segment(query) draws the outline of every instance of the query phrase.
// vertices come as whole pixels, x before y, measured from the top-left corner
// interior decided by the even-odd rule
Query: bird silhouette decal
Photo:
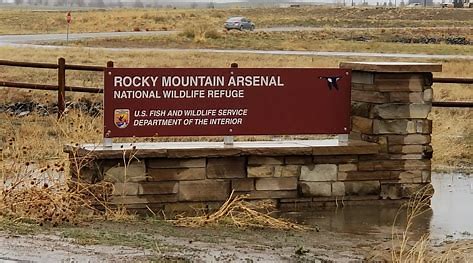
[[[329,90],[336,89],[334,90],[339,90],[339,88],[337,82],[342,78],[340,77],[334,76],[336,77],[318,77],[321,79],[325,79],[327,81],[327,85]]]

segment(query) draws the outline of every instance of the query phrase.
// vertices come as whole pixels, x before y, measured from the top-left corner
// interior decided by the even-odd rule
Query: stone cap
[[[442,72],[442,64],[436,63],[428,63],[406,62],[341,62],[339,65],[340,68],[349,69],[356,71],[378,72],[405,73],[409,72],[411,73],[434,72]]]
[[[166,142],[144,143],[114,143],[112,147],[105,147],[102,145],[89,144],[76,146],[68,145],[64,146],[64,151],[76,157],[88,157],[100,159],[111,159],[122,158],[125,150],[128,157],[129,153],[138,158],[152,158],[156,157],[171,158],[219,157],[232,156],[246,156],[251,155],[274,156],[297,155],[341,155],[364,154],[376,154],[379,150],[379,145],[375,143],[371,143],[357,140],[351,140],[347,142],[340,142],[336,139],[328,139],[324,140],[303,140],[269,141],[235,142],[233,146],[226,146],[221,142]]]

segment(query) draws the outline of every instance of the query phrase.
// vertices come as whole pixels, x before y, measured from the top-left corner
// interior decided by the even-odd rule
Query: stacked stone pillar
[[[358,172],[349,174],[349,180],[361,180],[365,178],[377,178],[380,182],[380,196],[384,199],[397,199],[406,198],[421,187],[430,184],[432,148],[431,143],[432,121],[427,119],[432,107],[432,72],[441,71],[441,65],[428,63],[341,63],[341,68],[352,68],[352,131],[349,138],[377,143],[381,146],[378,155],[359,156]]]

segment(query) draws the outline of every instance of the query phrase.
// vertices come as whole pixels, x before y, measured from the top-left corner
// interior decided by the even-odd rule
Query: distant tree
[[[123,4],[121,0],[117,0],[116,5],[116,6],[120,8],[123,7]]]
[[[133,7],[138,8],[144,8],[143,2],[142,2],[139,0],[135,0],[135,2],[133,6]]]
[[[191,8],[193,8],[193,9],[197,8],[198,4],[196,2],[192,2],[191,4]]]
[[[209,2],[207,6],[209,9],[214,9],[215,7],[215,6],[214,2]]]
[[[23,0],[14,0],[15,5],[22,5],[23,4]]]

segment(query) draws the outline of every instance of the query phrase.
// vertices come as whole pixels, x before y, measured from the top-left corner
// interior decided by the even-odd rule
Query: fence
[[[7,66],[22,67],[44,69],[57,69],[57,85],[37,84],[13,82],[0,81],[0,87],[4,87],[39,90],[46,90],[57,91],[58,105],[58,118],[60,118],[64,112],[65,108],[65,95],[66,91],[92,93],[103,93],[103,89],[90,87],[70,86],[66,86],[66,70],[89,71],[103,72],[108,67],[113,67],[114,65],[113,61],[108,61],[106,67],[97,66],[66,64],[65,58],[59,58],[57,64],[51,63],[20,62],[4,60],[0,60],[0,66]],[[434,101],[431,106],[438,107],[463,107],[473,108],[473,102],[443,101]],[[467,84],[473,84],[473,78],[433,78],[433,83]],[[233,63],[231,67],[237,67],[237,63]]]
[[[51,63],[20,62],[4,60],[0,60],[0,66],[6,66],[21,67],[41,69],[57,69],[57,85],[38,84],[0,81],[0,86],[14,88],[57,91],[58,118],[61,117],[65,110],[65,95],[66,91],[92,93],[103,93],[103,88],[72,86],[66,86],[66,70],[88,71],[103,72],[108,67],[113,67],[113,62],[108,60],[106,67],[96,66],[66,64],[65,58],[59,58],[57,64]]]

